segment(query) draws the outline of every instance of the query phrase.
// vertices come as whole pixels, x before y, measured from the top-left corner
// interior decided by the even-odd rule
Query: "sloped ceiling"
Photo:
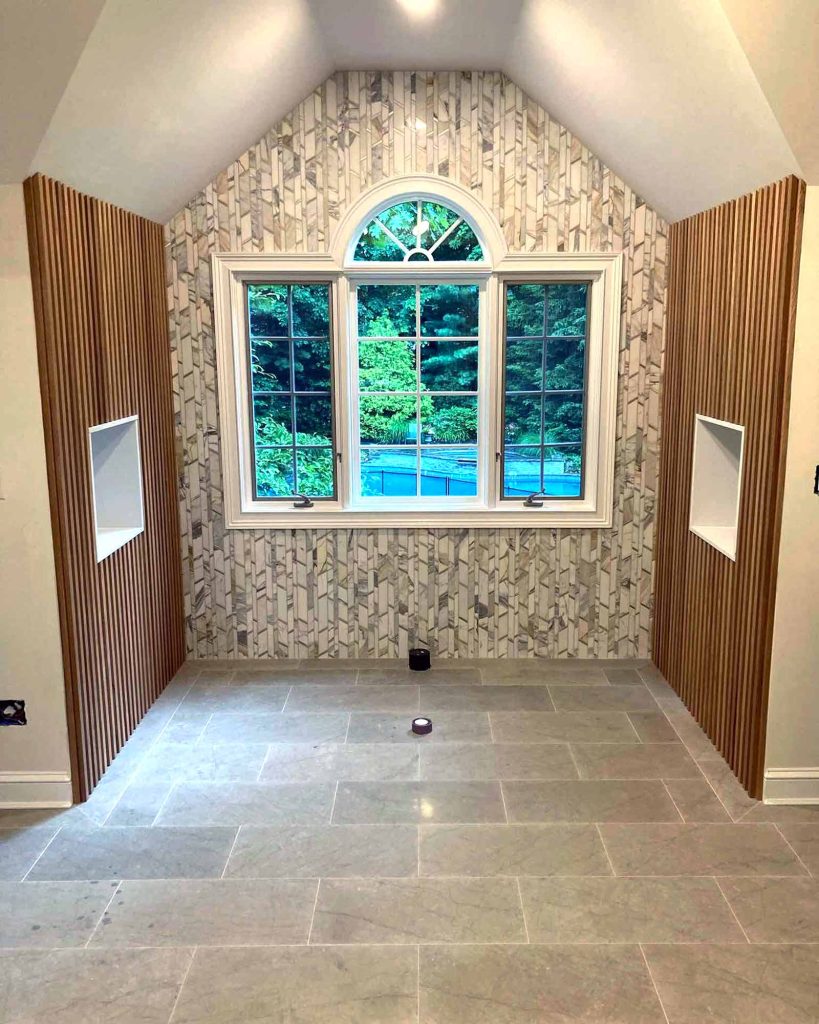
[[[336,68],[503,69],[668,218],[678,219],[788,174],[819,175],[816,135],[808,121],[818,102],[816,0],[371,0],[1,0],[3,81],[3,181],[13,181],[36,169],[150,218],[164,221]],[[783,6],[799,13],[798,27],[781,13]],[[25,13],[39,11],[44,33]]]

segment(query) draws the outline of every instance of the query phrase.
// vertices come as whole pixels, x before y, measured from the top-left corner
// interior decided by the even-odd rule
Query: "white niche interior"
[[[89,438],[95,523],[96,559],[98,563],[144,531],[144,511],[138,417],[133,416],[89,428]]]
[[[692,532],[732,560],[736,561],[739,508],[744,452],[744,426],[697,414],[695,420],[690,515],[689,527]]]

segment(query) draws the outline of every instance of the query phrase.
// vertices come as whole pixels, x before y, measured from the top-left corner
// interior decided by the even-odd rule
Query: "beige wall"
[[[0,310],[0,535],[0,698],[24,698],[30,725],[23,727],[5,727],[0,732],[0,803],[70,800],[69,762],[60,641],[31,286],[22,187],[17,185],[0,186]]]
[[[819,795],[819,569],[819,496],[812,493],[815,468],[819,461],[819,185],[807,189],[798,299],[788,446],[773,649],[766,758],[766,795]],[[770,772],[778,770],[813,769],[816,779],[771,780]]]

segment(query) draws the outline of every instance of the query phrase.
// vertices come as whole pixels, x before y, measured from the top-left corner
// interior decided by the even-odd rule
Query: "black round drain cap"
[[[412,732],[419,735],[424,735],[432,732],[432,723],[431,719],[424,717],[419,717],[412,720]]]

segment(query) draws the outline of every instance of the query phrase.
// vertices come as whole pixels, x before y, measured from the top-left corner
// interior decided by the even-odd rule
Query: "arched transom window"
[[[361,233],[354,250],[354,261],[359,262],[474,262],[484,260],[483,250],[474,230],[465,218],[449,207],[437,202],[417,198],[392,205],[372,218]]]
[[[355,205],[341,222],[333,254],[326,256],[221,255],[214,257],[217,342],[227,525],[231,527],[318,525],[606,525],[611,522],[619,257],[610,255],[507,254],[500,225],[477,201],[455,186],[409,191],[389,182]]]

